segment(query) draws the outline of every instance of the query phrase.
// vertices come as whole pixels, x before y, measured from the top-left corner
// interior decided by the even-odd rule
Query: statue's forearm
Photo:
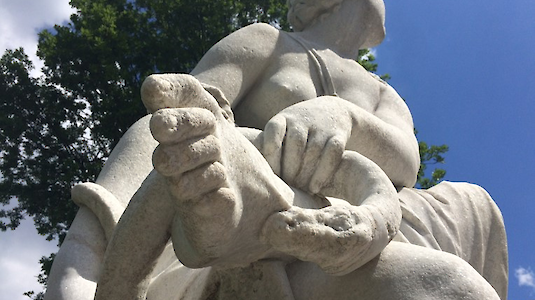
[[[96,216],[87,208],[81,207],[77,214],[61,247],[55,258],[53,266],[47,282],[47,291],[45,295],[45,300],[88,300],[93,299],[98,278],[101,271],[101,265],[106,247],[107,242],[102,228]]]
[[[130,202],[119,223],[107,250],[101,277],[98,283],[96,298],[109,300],[116,299],[145,299],[151,273],[157,259],[163,250],[170,236],[170,227],[175,210],[165,187],[165,178],[153,171],[147,178]]]
[[[352,267],[350,263],[346,264],[348,269],[357,267],[370,260],[382,251],[397,233],[400,227],[401,219],[401,210],[396,190],[384,172],[374,162],[363,156],[353,151],[346,151],[343,156],[342,161],[332,180],[332,184],[323,190],[323,192],[339,197],[349,202],[348,210],[354,210],[357,215],[366,216],[371,223],[372,239],[366,251],[359,253],[359,255],[352,254],[352,259],[347,260],[355,262]]]
[[[383,223],[388,232],[385,232],[389,239],[393,238],[399,228],[401,217],[401,211],[396,190],[384,172],[379,166],[369,159],[358,153],[351,151],[345,151],[338,169],[334,175],[331,183],[324,188],[322,192],[345,200],[350,204],[354,206],[362,206],[366,207],[373,213],[378,213],[375,217],[378,222]]]

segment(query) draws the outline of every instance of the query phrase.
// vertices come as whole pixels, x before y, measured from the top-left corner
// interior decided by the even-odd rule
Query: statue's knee
[[[436,266],[436,271],[440,272],[440,276],[437,276],[437,281],[441,284],[435,285],[442,294],[450,295],[450,299],[499,299],[499,297],[494,289],[469,263],[458,257],[447,253],[442,252],[442,258]]]
[[[465,261],[454,255],[444,252],[413,245],[393,242],[381,256],[380,261],[386,275],[382,282],[391,286],[389,290],[394,291],[400,295],[409,295],[409,299],[500,299],[489,283],[474,269]]]

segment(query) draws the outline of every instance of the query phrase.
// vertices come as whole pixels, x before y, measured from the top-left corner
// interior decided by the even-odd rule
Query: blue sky
[[[532,54],[535,48],[535,1],[529,0],[506,1],[502,0],[440,1],[386,0],[387,14],[387,38],[376,50],[380,73],[391,73],[390,83],[409,104],[419,132],[419,138],[429,143],[449,145],[450,149],[446,156],[447,180],[477,183],[489,191],[503,212],[509,239],[510,269],[509,299],[520,300],[535,299],[535,279],[530,271],[535,269],[535,200],[531,187],[535,185],[535,59]],[[24,299],[22,292],[36,288],[34,276],[39,273],[38,258],[55,250],[55,243],[49,243],[35,233],[30,223],[25,223],[21,230],[0,234],[0,299]],[[28,54],[34,55],[38,29],[61,22],[69,16],[68,0],[0,0],[0,52],[9,47],[24,46]],[[522,286],[514,273],[521,268],[525,269]]]
[[[445,1],[387,0],[387,37],[381,46],[376,48],[380,74],[388,73],[393,77],[389,82],[408,103],[421,139],[429,143],[449,145],[450,149],[446,157],[447,180],[476,183],[484,187],[496,201],[504,216],[508,235],[510,267],[509,299],[522,300],[535,298],[535,286],[520,285],[514,273],[519,268],[535,270],[535,195],[531,189],[535,184],[535,65],[534,49],[535,43],[535,1],[526,0],[508,1],[497,0]]]

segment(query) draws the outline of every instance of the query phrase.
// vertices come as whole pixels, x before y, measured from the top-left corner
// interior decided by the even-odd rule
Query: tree
[[[446,174],[446,170],[439,168],[435,168],[432,173],[430,178],[424,175],[428,165],[439,164],[443,164],[445,160],[443,155],[449,150],[448,146],[444,144],[439,146],[435,145],[428,146],[427,142],[419,141],[419,145],[420,161],[421,161],[417,179],[417,185],[419,188],[426,189],[431,187],[439,183],[443,179]]]
[[[72,0],[71,5],[77,9],[69,24],[42,31],[39,35],[39,57],[44,60],[43,77],[36,80],[28,75],[33,66],[21,48],[7,51],[0,60],[0,107],[3,113],[0,117],[0,202],[4,207],[0,212],[0,230],[15,229],[25,216],[32,217],[38,232],[50,240],[58,238],[60,244],[78,208],[70,201],[70,187],[79,182],[94,181],[111,150],[131,124],[146,113],[138,94],[143,79],[150,74],[161,72],[189,72],[212,45],[231,32],[253,22],[265,22],[287,30],[285,0]],[[377,68],[374,57],[366,49],[359,54],[359,62],[370,71],[375,72]],[[44,284],[53,258],[42,258],[43,272],[38,279]],[[6,209],[12,200],[18,201],[16,206]]]
[[[67,225],[65,221],[74,217],[73,210],[75,206],[65,201],[69,196],[70,186],[75,182],[89,178],[94,178],[90,174],[95,174],[100,166],[100,162],[95,163],[99,158],[93,150],[84,131],[84,121],[80,113],[82,105],[79,101],[73,101],[72,96],[49,84],[43,84],[28,75],[33,66],[23,51],[19,49],[14,51],[7,51],[0,61],[0,87],[2,100],[0,106],[3,113],[0,118],[0,137],[2,144],[0,152],[0,162],[2,177],[0,183],[0,201],[5,205],[15,198],[18,200],[18,206],[8,211],[2,209],[0,216],[9,219],[9,223],[0,222],[0,228],[3,230],[16,228],[24,214],[33,216],[38,232],[52,239],[65,231]]]

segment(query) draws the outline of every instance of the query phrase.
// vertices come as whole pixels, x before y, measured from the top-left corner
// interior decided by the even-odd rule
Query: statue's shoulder
[[[241,47],[245,46],[248,47],[261,48],[267,45],[271,45],[275,43],[279,37],[281,31],[277,29],[270,25],[263,23],[255,23],[242,28],[232,33],[219,42],[219,44],[224,44],[230,46],[237,47]]]
[[[278,38],[280,34],[281,31],[270,25],[265,23],[256,23],[252,24],[242,28],[234,33],[238,33],[252,37],[256,37],[273,38]]]
[[[267,57],[272,54],[277,43],[281,31],[265,23],[256,23],[242,28],[230,34],[217,43],[211,50],[219,55],[223,55],[225,57],[231,57],[238,56],[241,58],[252,57]]]
[[[368,70],[368,74],[377,81],[382,84],[386,86],[389,86],[388,83],[384,80],[378,75],[372,72],[369,72]]]

